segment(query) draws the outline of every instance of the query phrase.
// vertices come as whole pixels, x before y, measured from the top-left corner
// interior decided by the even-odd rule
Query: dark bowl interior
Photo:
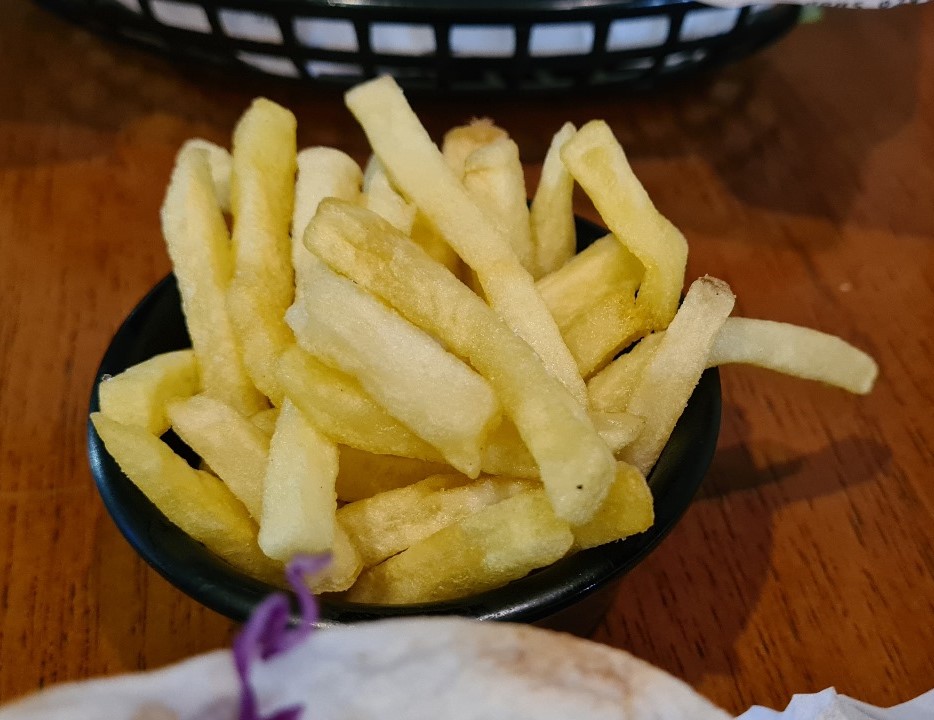
[[[655,499],[656,522],[648,531],[622,541],[580,552],[504,587],[460,600],[409,606],[380,606],[349,603],[325,596],[320,599],[322,625],[409,615],[458,615],[481,619],[548,623],[549,619],[562,617],[561,625],[573,624],[573,607],[589,596],[638,564],[676,524],[695,494],[711,462],[718,436],[721,408],[719,375],[715,369],[705,372],[648,480]],[[243,621],[263,598],[278,588],[242,574],[175,527],[120,471],[89,421],[87,438],[90,466],[106,508],[127,540],[153,568],[179,589],[205,605],[237,621]],[[90,410],[98,411],[98,386],[105,375],[114,375],[157,354],[190,346],[174,276],[168,276],[155,286],[133,310],[115,334],[103,358],[93,385]],[[580,248],[586,247],[606,231],[578,218],[577,227]],[[180,451],[183,447],[170,433],[167,439]]]

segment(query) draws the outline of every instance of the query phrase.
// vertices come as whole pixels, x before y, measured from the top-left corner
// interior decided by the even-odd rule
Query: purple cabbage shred
[[[314,556],[297,555],[287,564],[285,572],[287,580],[298,598],[301,620],[296,626],[290,626],[290,605],[288,597],[283,593],[272,594],[257,606],[233,643],[233,656],[241,687],[241,695],[239,720],[298,720],[304,711],[301,706],[287,708],[265,718],[260,716],[256,694],[250,678],[250,670],[254,663],[267,660],[274,656],[288,651],[306,639],[314,629],[319,617],[317,603],[305,580],[317,574],[326,567],[331,558],[327,555]]]

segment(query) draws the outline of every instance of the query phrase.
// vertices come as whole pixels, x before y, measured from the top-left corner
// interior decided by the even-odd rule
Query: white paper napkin
[[[832,687],[818,693],[795,695],[785,711],[777,711],[755,706],[737,718],[737,720],[934,720],[934,689],[908,702],[886,709],[878,708],[839,694]]]

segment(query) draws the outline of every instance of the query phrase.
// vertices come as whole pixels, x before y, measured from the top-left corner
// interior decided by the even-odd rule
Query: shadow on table
[[[198,604],[173,587],[146,564],[133,550],[106,513],[102,513],[95,530],[95,562],[90,571],[88,591],[96,600],[99,616],[100,642],[107,647],[109,655],[117,655],[125,671],[159,667],[214,649],[229,647],[235,627],[231,621]]]
[[[773,516],[792,503],[813,501],[868,482],[888,472],[892,457],[888,448],[875,440],[850,436],[808,455],[794,455],[790,449],[779,444],[755,446],[758,455],[776,459],[765,465],[755,462],[747,446],[740,443],[719,449],[697,499],[679,525],[652,555],[621,581],[611,610],[593,638],[624,649],[696,686],[706,675],[731,675],[739,664],[734,649],[757,605],[772,564]],[[731,407],[723,413],[743,426],[746,422],[738,408]]]

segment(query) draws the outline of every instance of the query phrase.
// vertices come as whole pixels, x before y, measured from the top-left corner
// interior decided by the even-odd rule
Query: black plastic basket
[[[458,93],[476,91],[553,91],[573,88],[646,87],[738,59],[777,39],[797,23],[798,6],[764,5],[732,9],[714,8],[689,0],[366,0],[39,0],[41,4],[104,35],[120,38],[188,61],[235,67],[300,80],[346,85],[380,74],[392,74],[406,88]]]

